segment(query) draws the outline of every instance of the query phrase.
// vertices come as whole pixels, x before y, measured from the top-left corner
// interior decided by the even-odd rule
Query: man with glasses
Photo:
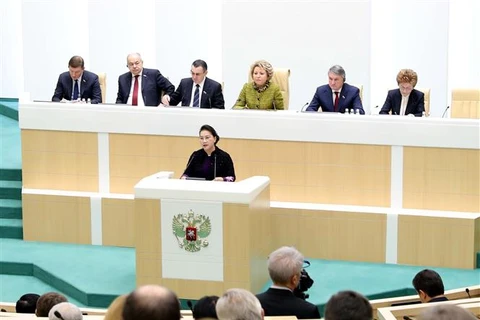
[[[102,102],[101,90],[98,77],[96,74],[85,70],[84,65],[84,59],[79,56],[74,56],[69,60],[68,67],[69,71],[60,74],[52,100],[53,102],[78,101],[90,102],[93,104],[97,104]]]
[[[139,53],[132,53],[127,56],[127,66],[130,72],[120,75],[118,82],[118,90],[116,103],[121,104],[127,104],[135,106],[151,106],[155,107],[160,105],[162,93],[170,95],[174,92],[175,88],[170,82],[170,81],[161,74],[159,70],[143,68],[143,61]]]
[[[165,95],[162,99],[162,103],[167,106],[171,105],[174,106],[180,104],[184,106],[203,108],[210,108],[224,109],[224,99],[221,84],[206,77],[208,71],[206,62],[202,60],[196,60],[192,63],[191,70],[191,78],[186,78],[182,79],[176,91],[170,95]]]

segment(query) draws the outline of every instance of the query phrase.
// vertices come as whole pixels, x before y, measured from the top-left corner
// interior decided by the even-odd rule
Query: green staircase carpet
[[[12,119],[18,121],[18,99],[16,98],[0,98],[0,115],[2,115]]]

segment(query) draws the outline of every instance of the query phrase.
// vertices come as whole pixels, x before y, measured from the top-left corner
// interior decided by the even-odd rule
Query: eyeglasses
[[[140,65],[142,63],[141,61],[137,61],[132,63],[127,63],[127,67],[131,68],[131,67]]]

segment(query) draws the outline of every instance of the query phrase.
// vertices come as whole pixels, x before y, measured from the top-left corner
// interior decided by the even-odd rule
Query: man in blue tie
[[[67,100],[72,101],[83,101],[87,102],[89,101],[93,104],[102,103],[101,90],[98,77],[96,74],[85,70],[84,65],[84,59],[79,56],[74,56],[69,60],[68,67],[69,71],[60,74],[54,94],[51,101],[58,102],[63,102]]]
[[[186,78],[182,79],[176,91],[169,95],[164,95],[161,102],[166,106],[172,105],[173,106],[178,105],[180,102],[182,106],[188,106],[196,108],[210,108],[224,109],[224,99],[221,84],[211,79],[206,77],[208,71],[206,62],[202,60],[196,60],[192,63],[191,70],[191,78]]]

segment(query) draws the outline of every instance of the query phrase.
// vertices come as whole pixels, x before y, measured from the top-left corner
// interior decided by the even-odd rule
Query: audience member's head
[[[275,285],[287,287],[294,291],[300,281],[300,276],[304,261],[304,257],[298,250],[293,247],[284,246],[276,250],[269,255],[268,262],[268,269],[270,277]]]
[[[432,307],[427,308],[421,313],[420,318],[422,320],[473,320],[477,319],[472,313],[465,309],[455,305],[449,304],[438,304],[436,305],[432,305]]]
[[[48,317],[49,313],[53,306],[63,302],[67,302],[68,301],[66,297],[59,293],[55,292],[49,292],[40,296],[37,302],[36,310],[35,313],[37,317]]]
[[[218,300],[216,306],[217,317],[221,320],[235,320],[239,319],[258,320],[263,319],[263,310],[259,301],[251,292],[243,289],[234,288],[226,291]]]
[[[82,320],[83,316],[81,311],[78,307],[71,303],[67,302],[62,302],[52,307],[48,315],[49,320]]]
[[[146,286],[139,287],[127,296],[122,314],[123,320],[154,320],[158,319],[169,320],[178,320],[181,318],[180,309],[180,304],[176,294],[167,288],[156,285],[144,285]]]
[[[198,300],[197,303],[194,305],[193,310],[193,318],[197,320],[200,319],[218,319],[217,317],[216,308],[216,304],[219,298],[218,296],[205,296]]]
[[[428,302],[432,299],[444,295],[444,287],[443,282],[439,274],[434,271],[429,269],[425,269],[416,274],[412,281],[413,286],[419,295],[421,301],[424,303]]]
[[[114,299],[108,308],[106,313],[104,317],[104,320],[123,320],[122,316],[122,312],[124,307],[127,295],[121,295]]]
[[[325,320],[369,320],[373,319],[373,313],[372,308],[368,300],[362,295],[354,291],[340,291],[330,298],[326,305],[325,314]]]
[[[16,303],[16,313],[25,313],[34,314],[36,309],[36,305],[38,300],[40,296],[37,294],[31,293],[26,294],[22,295]]]

